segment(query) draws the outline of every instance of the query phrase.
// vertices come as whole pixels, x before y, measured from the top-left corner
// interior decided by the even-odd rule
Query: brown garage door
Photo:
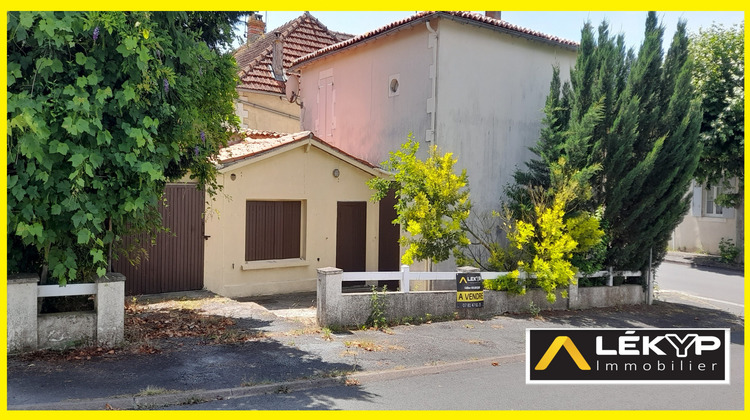
[[[161,206],[160,212],[164,226],[169,229],[169,233],[159,233],[153,246],[147,246],[148,259],[142,259],[139,265],[133,266],[124,257],[113,263],[113,270],[126,275],[125,290],[126,295],[133,295],[174,292],[203,289],[204,242],[203,229],[203,214],[205,206],[205,197],[203,191],[196,189],[195,185],[169,185],[165,187],[166,207]],[[125,244],[132,243],[133,238],[123,238]]]

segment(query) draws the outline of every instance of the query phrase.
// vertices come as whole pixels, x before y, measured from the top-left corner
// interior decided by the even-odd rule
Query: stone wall
[[[508,312],[524,312],[534,308],[541,310],[561,310],[624,305],[645,304],[646,295],[641,285],[629,285],[580,288],[576,285],[570,285],[568,289],[568,298],[561,298],[558,292],[556,303],[550,304],[546,298],[546,292],[540,289],[529,290],[523,295],[515,295],[502,291],[484,290],[484,308],[456,309],[456,291],[435,291],[389,292],[382,295],[386,302],[386,318],[390,321],[395,321],[410,317],[414,318],[423,317],[428,314],[434,318],[450,316],[456,313],[461,317],[487,317]],[[342,269],[330,268],[318,269],[317,300],[317,321],[320,326],[348,326],[365,324],[371,311],[371,293],[342,293]]]

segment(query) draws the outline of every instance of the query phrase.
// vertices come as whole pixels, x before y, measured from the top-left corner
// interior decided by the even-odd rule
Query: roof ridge
[[[500,19],[491,18],[478,13],[461,11],[422,11],[408,17],[387,24],[376,29],[312,52],[293,61],[292,68],[302,63],[322,56],[372,38],[377,37],[382,34],[395,30],[402,26],[431,16],[462,19],[472,21],[481,24],[493,26],[500,29],[516,32],[520,36],[524,36],[531,37],[539,41],[558,44],[564,47],[570,47],[577,48],[578,44],[577,42],[516,25],[510,23],[504,20]]]
[[[234,54],[239,66],[240,88],[282,95],[284,94],[283,84],[274,77],[267,63],[272,60],[274,44],[277,38],[274,34],[279,32],[279,38],[283,43],[283,68],[287,69],[298,58],[316,50],[340,42],[343,36],[330,29],[308,11],[297,17],[264,34],[252,44],[238,49]]]

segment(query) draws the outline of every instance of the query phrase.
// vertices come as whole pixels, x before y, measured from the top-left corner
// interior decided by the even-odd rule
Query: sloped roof
[[[234,55],[240,69],[240,83],[237,87],[246,89],[283,95],[285,92],[284,83],[275,79],[271,68],[273,47],[277,32],[283,44],[283,69],[288,69],[294,60],[317,50],[354,37],[352,35],[330,30],[308,12],[307,12],[297,18],[263,35],[252,44],[242,46],[235,51]]]
[[[296,67],[302,64],[362,42],[372,39],[384,34],[402,29],[405,27],[414,25],[436,17],[442,17],[480,26],[542,42],[548,43],[575,50],[579,44],[573,41],[515,25],[503,20],[489,17],[479,13],[459,11],[428,11],[418,13],[412,16],[389,24],[382,27],[336,44],[320,49],[298,58],[292,63],[291,67]]]
[[[347,153],[329,144],[318,138],[310,131],[306,131],[290,134],[253,130],[245,130],[233,136],[238,139],[231,142],[225,147],[220,150],[214,161],[221,169],[249,159],[257,157],[289,145],[308,142],[316,144],[319,148],[337,157],[350,160],[371,170],[379,168],[371,163]]]

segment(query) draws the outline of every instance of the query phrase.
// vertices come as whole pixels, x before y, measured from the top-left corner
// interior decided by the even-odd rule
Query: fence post
[[[401,268],[401,291],[405,293],[409,293],[410,289],[410,267],[407,265],[402,265]]]
[[[12,352],[28,350],[36,350],[38,346],[38,326],[37,293],[39,277],[35,274],[21,274],[17,275],[8,275],[7,283],[7,352]]]
[[[611,265],[608,269],[608,273],[607,286],[613,287],[613,268]]]
[[[568,309],[578,309],[579,303],[579,294],[578,281],[580,277],[576,276],[574,282],[570,282],[568,286]]]
[[[98,278],[96,282],[97,287],[96,302],[97,319],[96,324],[96,340],[99,345],[108,346],[115,346],[124,343],[124,292],[125,276],[122,274],[109,272],[106,276]]]
[[[342,290],[342,278],[343,270],[338,268],[330,267],[317,269],[318,276],[317,287],[317,312],[316,314],[318,325],[322,327],[338,323],[339,314],[338,307],[341,298]]]

